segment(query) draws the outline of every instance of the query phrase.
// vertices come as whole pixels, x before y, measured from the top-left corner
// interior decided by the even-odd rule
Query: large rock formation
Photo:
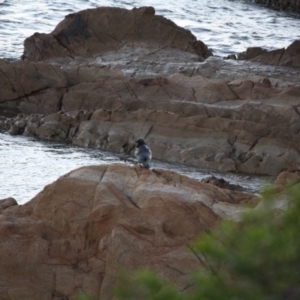
[[[255,47],[249,48],[244,52],[238,55],[238,59],[248,59],[252,61],[270,65],[284,66],[295,67],[300,68],[300,40],[296,40],[289,46],[285,50],[285,48],[268,51],[260,47]]]
[[[10,124],[10,133],[32,135],[44,139],[67,141],[80,146],[132,153],[135,140],[140,137],[146,138],[155,158],[226,171],[241,171],[249,173],[276,175],[285,170],[294,171],[300,168],[300,157],[298,151],[300,144],[298,133],[300,126],[298,109],[300,98],[300,87],[290,81],[257,76],[233,80],[209,79],[199,74],[191,77],[178,73],[167,77],[133,78],[124,77],[119,70],[95,65],[91,66],[79,65],[60,68],[56,65],[21,61],[0,65],[3,92],[0,96],[2,109],[11,112],[15,111],[24,113],[4,125],[8,129]],[[197,72],[205,74],[208,62],[206,62]],[[296,81],[296,77],[287,79]]]
[[[203,59],[212,55],[211,51],[189,31],[178,26],[173,22],[155,14],[155,9],[151,7],[136,8],[129,10],[113,7],[102,7],[94,9],[89,9],[76,13],[68,15],[63,21],[59,23],[53,32],[49,34],[42,34],[36,33],[32,36],[26,39],[24,43],[24,52],[23,59],[35,61],[47,60],[51,58],[64,57],[93,57],[107,52],[138,48],[139,47],[150,49],[155,47],[164,48],[174,48],[196,54]]]
[[[1,300],[30,300],[34,299],[53,300],[66,299],[75,300],[77,295],[83,293],[100,300],[112,299],[112,287],[117,283],[120,272],[124,270],[128,272],[143,267],[151,268],[183,287],[187,287],[189,282],[188,273],[195,268],[201,268],[201,262],[188,248],[189,243],[202,232],[216,225],[221,217],[234,217],[241,209],[240,204],[253,202],[251,195],[225,190],[209,184],[202,183],[166,170],[149,170],[138,167],[130,167],[119,164],[84,167],[73,171],[49,185],[29,202],[21,206],[12,206],[0,211],[0,288]]]
[[[44,139],[67,141],[80,146],[132,153],[134,142],[137,138],[145,138],[152,149],[154,158],[227,171],[240,171],[250,173],[276,175],[283,171],[296,171],[300,169],[299,141],[300,70],[294,67],[299,66],[299,41],[294,43],[278,56],[257,48],[248,51],[245,56],[252,61],[226,61],[212,57],[202,61],[211,54],[205,45],[196,40],[192,34],[160,16],[155,16],[153,8],[146,7],[129,11],[116,8],[101,8],[83,11],[66,17],[51,34],[36,34],[25,41],[24,60],[11,63],[0,61],[0,110],[2,115],[18,116],[9,120],[0,118],[0,126],[12,134],[22,134],[35,136]],[[263,65],[253,60],[285,66],[276,67]]]

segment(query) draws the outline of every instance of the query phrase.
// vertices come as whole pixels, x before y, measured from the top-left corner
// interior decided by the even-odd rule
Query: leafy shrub
[[[240,221],[223,220],[217,229],[198,238],[191,247],[193,252],[207,267],[191,275],[192,286],[188,291],[180,292],[179,288],[167,282],[151,271],[140,271],[133,275],[130,283],[118,287],[116,293],[117,299],[128,300],[203,300],[225,300],[230,299],[239,300],[266,299],[270,300],[285,299],[300,299],[300,188],[295,184],[279,195],[272,189],[268,189],[262,192],[264,199],[260,208],[248,211],[242,215]],[[285,211],[274,210],[273,204],[278,198],[286,198],[290,202]]]

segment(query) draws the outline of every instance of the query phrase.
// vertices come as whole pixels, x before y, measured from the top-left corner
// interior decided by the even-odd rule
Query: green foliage
[[[251,210],[244,214],[239,222],[223,220],[217,230],[203,235],[195,241],[191,247],[193,251],[206,266],[204,270],[200,270],[191,276],[192,287],[186,292],[180,292],[178,288],[166,282],[154,273],[143,271],[135,274],[129,284],[120,286],[117,291],[117,297],[124,300],[129,299],[158,300],[162,299],[175,300],[222,300],[232,299],[236,300],[283,299],[300,299],[300,190],[298,185],[288,187],[284,194],[278,196],[274,190],[270,188],[266,189],[262,192],[264,199],[260,209]],[[287,210],[279,213],[271,207],[277,197],[289,198],[290,203]]]
[[[121,285],[116,289],[115,293],[118,298],[125,300],[138,300],[143,299],[164,300],[168,299],[177,300],[183,299],[175,287],[168,283],[163,281],[163,279],[153,272],[142,270],[137,272],[131,277],[129,283],[127,279],[126,284]]]
[[[94,300],[92,298],[83,294],[79,295],[76,297],[76,300]]]

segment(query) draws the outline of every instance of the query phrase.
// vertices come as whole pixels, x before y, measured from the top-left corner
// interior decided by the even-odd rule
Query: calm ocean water
[[[205,43],[214,50],[214,55],[221,56],[244,51],[247,47],[258,46],[270,49],[286,47],[295,40],[300,38],[300,19],[287,13],[274,11],[255,5],[251,1],[235,0],[182,0],[178,1],[168,0],[141,0],[137,1],[129,0],[74,0],[70,1],[46,0],[42,1],[22,0],[0,0],[0,57],[11,58],[15,59],[20,57],[23,52],[23,40],[35,32],[50,33],[66,14],[89,8],[93,8],[101,6],[115,6],[129,9],[142,6],[152,6],[156,8],[156,13],[172,20],[177,24],[190,30],[197,38]]]
[[[187,28],[200,40],[204,42],[214,51],[214,55],[222,56],[243,51],[249,46],[259,46],[271,49],[286,47],[295,40],[300,38],[300,19],[287,13],[274,11],[257,6],[250,1],[208,0],[183,0],[179,1],[143,0],[138,1],[126,0],[122,1],[112,0],[78,0],[66,1],[46,0],[42,1],[22,0],[0,0],[0,58],[19,59],[23,52],[23,40],[35,32],[50,33],[66,14],[89,8],[93,8],[101,6],[116,6],[130,9],[134,7],[145,6],[154,6],[157,14],[162,15],[172,20],[180,26]],[[101,164],[120,161],[127,164],[133,164],[135,159],[114,154],[91,149],[85,149],[54,143],[37,142],[25,137],[18,137],[0,134],[0,199],[12,196],[20,203],[25,203],[38,193],[45,186],[71,170],[84,165]],[[172,169],[197,179],[200,179],[212,174],[224,178],[232,183],[237,183],[252,191],[257,191],[262,183],[267,178],[230,174],[220,174],[196,168],[156,162],[152,166],[157,167]]]

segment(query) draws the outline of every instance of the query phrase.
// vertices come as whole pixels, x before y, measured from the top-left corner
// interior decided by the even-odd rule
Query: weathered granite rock
[[[89,9],[68,15],[63,21],[59,23],[53,32],[49,34],[44,34],[36,33],[25,40],[23,59],[35,61],[43,61],[54,58],[61,57],[94,57],[110,51],[117,51],[121,49],[134,49],[139,47],[150,49],[156,46],[163,48],[174,48],[196,54],[202,59],[212,55],[211,51],[207,47],[203,42],[197,40],[195,36],[189,31],[178,26],[173,22],[161,16],[156,16],[154,7],[148,7],[134,8],[131,10],[113,7],[100,7],[95,9]]]
[[[200,182],[212,184],[219,187],[223,189],[227,189],[237,191],[243,191],[243,187],[239,185],[235,184],[232,184],[222,178],[218,178],[214,176],[210,176],[204,179]]]
[[[45,72],[36,88],[31,84],[33,97],[24,94],[21,83],[12,84],[13,75],[5,82],[7,91],[14,90],[21,98],[2,100],[2,108],[34,113],[29,117],[20,113],[11,124],[10,133],[15,134],[24,134],[46,139],[66,141],[85,147],[94,147],[114,151],[124,151],[129,153],[133,148],[133,141],[140,137],[146,138],[153,151],[154,158],[227,171],[238,171],[261,174],[276,175],[285,170],[293,171],[299,170],[300,158],[298,151],[300,141],[298,135],[300,124],[298,109],[300,98],[300,86],[291,86],[281,83],[281,87],[274,86],[276,80],[257,76],[230,81],[218,79],[210,79],[197,75],[191,77],[181,74],[174,74],[168,77],[142,78],[130,78],[122,76],[119,71],[93,65],[89,74],[84,66],[72,66],[77,76],[71,71],[71,66],[65,69],[53,67],[60,75],[58,80],[51,80],[52,73],[47,77]],[[13,74],[16,68],[27,87],[43,72],[43,65],[29,62],[20,62],[4,65],[6,74]],[[45,116],[36,114],[41,106]],[[21,71],[27,69],[27,73],[23,78]],[[38,90],[43,83],[44,89]]]
[[[274,183],[274,188],[280,191],[285,187],[296,184],[299,184],[300,180],[300,178],[299,174],[295,173],[288,172],[284,171],[285,172],[281,172],[277,177]]]
[[[248,173],[252,173],[276,175],[286,168],[290,170],[298,170],[300,161],[297,146],[299,142],[298,131],[299,117],[293,108],[282,109],[267,105],[262,105],[243,100],[232,107],[226,104],[214,107],[194,104],[189,105],[180,103],[161,105],[160,110],[152,109],[142,109],[124,114],[122,110],[106,113],[96,111],[90,120],[81,123],[72,143],[87,147],[99,147],[107,150],[120,151],[127,148],[131,149],[135,139],[140,136],[145,137],[153,152],[154,157],[171,161],[228,171],[240,170]]]
[[[18,205],[17,201],[14,198],[10,197],[9,198],[1,199],[0,200],[0,210],[3,210],[9,207],[16,205]]]
[[[47,186],[39,194],[26,204],[7,208],[0,213],[0,292],[2,300],[63,299],[76,299],[77,294],[84,293],[95,299],[107,300],[112,299],[111,290],[122,270],[130,272],[144,266],[153,269],[182,286],[187,288],[189,281],[188,273],[195,268],[201,267],[201,262],[192,252],[188,251],[188,243],[204,231],[216,225],[222,216],[233,217],[241,211],[240,203],[251,203],[252,195],[222,189],[212,185],[199,182],[173,172],[164,170],[148,170],[138,166],[130,167],[119,164],[84,167],[73,171]]]
[[[282,66],[286,66],[300,68],[300,40],[296,40],[289,46],[285,50],[285,48],[268,51],[264,49],[259,47],[249,48],[245,52],[238,55],[238,59],[249,59],[255,62],[259,62],[264,64]]]
[[[170,73],[162,67],[157,70],[156,76],[129,78],[123,76],[121,70],[113,69],[99,65],[65,65],[61,66],[50,64],[23,62],[17,62],[0,65],[2,89],[0,97],[0,106],[1,114],[9,111],[13,112],[38,113],[48,114],[63,109],[67,111],[74,108],[67,107],[69,103],[76,96],[79,103],[76,108],[83,109],[90,102],[92,107],[97,101],[103,103],[107,99],[126,100],[138,100],[142,97],[133,92],[143,93],[153,89],[152,94],[145,97],[159,97],[154,92],[156,87],[161,85],[160,92],[167,88],[165,94],[169,92],[168,99],[193,100],[193,94],[186,98],[190,92],[191,88],[183,89],[185,85],[193,84],[194,78],[199,82],[197,75],[204,76],[200,85],[206,89],[197,89],[207,98],[213,95],[206,96],[207,85],[215,81],[208,81],[214,78],[225,82],[237,79],[255,81],[262,80],[262,77],[267,77],[273,87],[284,87],[299,86],[300,72],[294,69],[285,67],[279,68],[265,67],[254,64],[224,61],[217,59],[210,59],[203,63],[194,63],[194,66],[184,70],[186,77],[182,77],[181,87],[182,91],[179,91],[178,86],[168,79],[162,78],[170,76],[175,69]],[[161,72],[167,74],[160,79],[156,78]],[[225,90],[215,91],[216,96]],[[256,95],[245,95],[250,99]],[[146,70],[149,65],[149,61],[147,65],[143,65]],[[218,102],[219,96],[212,102]],[[81,103],[84,98],[86,103]],[[197,99],[198,102],[203,99]],[[116,106],[119,104],[117,100]]]
[[[263,47],[248,47],[245,52],[239,53],[237,58],[240,60],[249,60],[254,58],[258,56],[269,52],[267,50],[262,48]]]
[[[61,102],[63,97],[67,92],[69,87],[84,82],[95,81],[100,80],[104,81],[108,78],[118,78],[122,77],[122,73],[117,70],[111,70],[102,66],[91,66],[93,67],[84,66],[80,68],[77,66],[73,66],[72,71],[68,67],[63,70],[58,66],[53,64],[47,64],[18,61],[0,66],[0,79],[1,83],[0,104],[0,111],[3,110],[15,112],[34,113],[48,114],[61,110]]]
[[[300,177],[299,172],[293,172],[282,171],[277,177],[270,191],[269,189],[265,192],[262,193],[267,197],[267,201],[260,201],[255,209],[258,209],[263,206],[267,205],[267,207],[272,208],[273,212],[274,212],[274,216],[278,214],[280,215],[290,207],[291,202],[294,195],[291,197],[291,192],[294,194],[293,189],[296,188],[295,190],[299,190],[300,184]],[[271,195],[272,202],[268,199]]]

